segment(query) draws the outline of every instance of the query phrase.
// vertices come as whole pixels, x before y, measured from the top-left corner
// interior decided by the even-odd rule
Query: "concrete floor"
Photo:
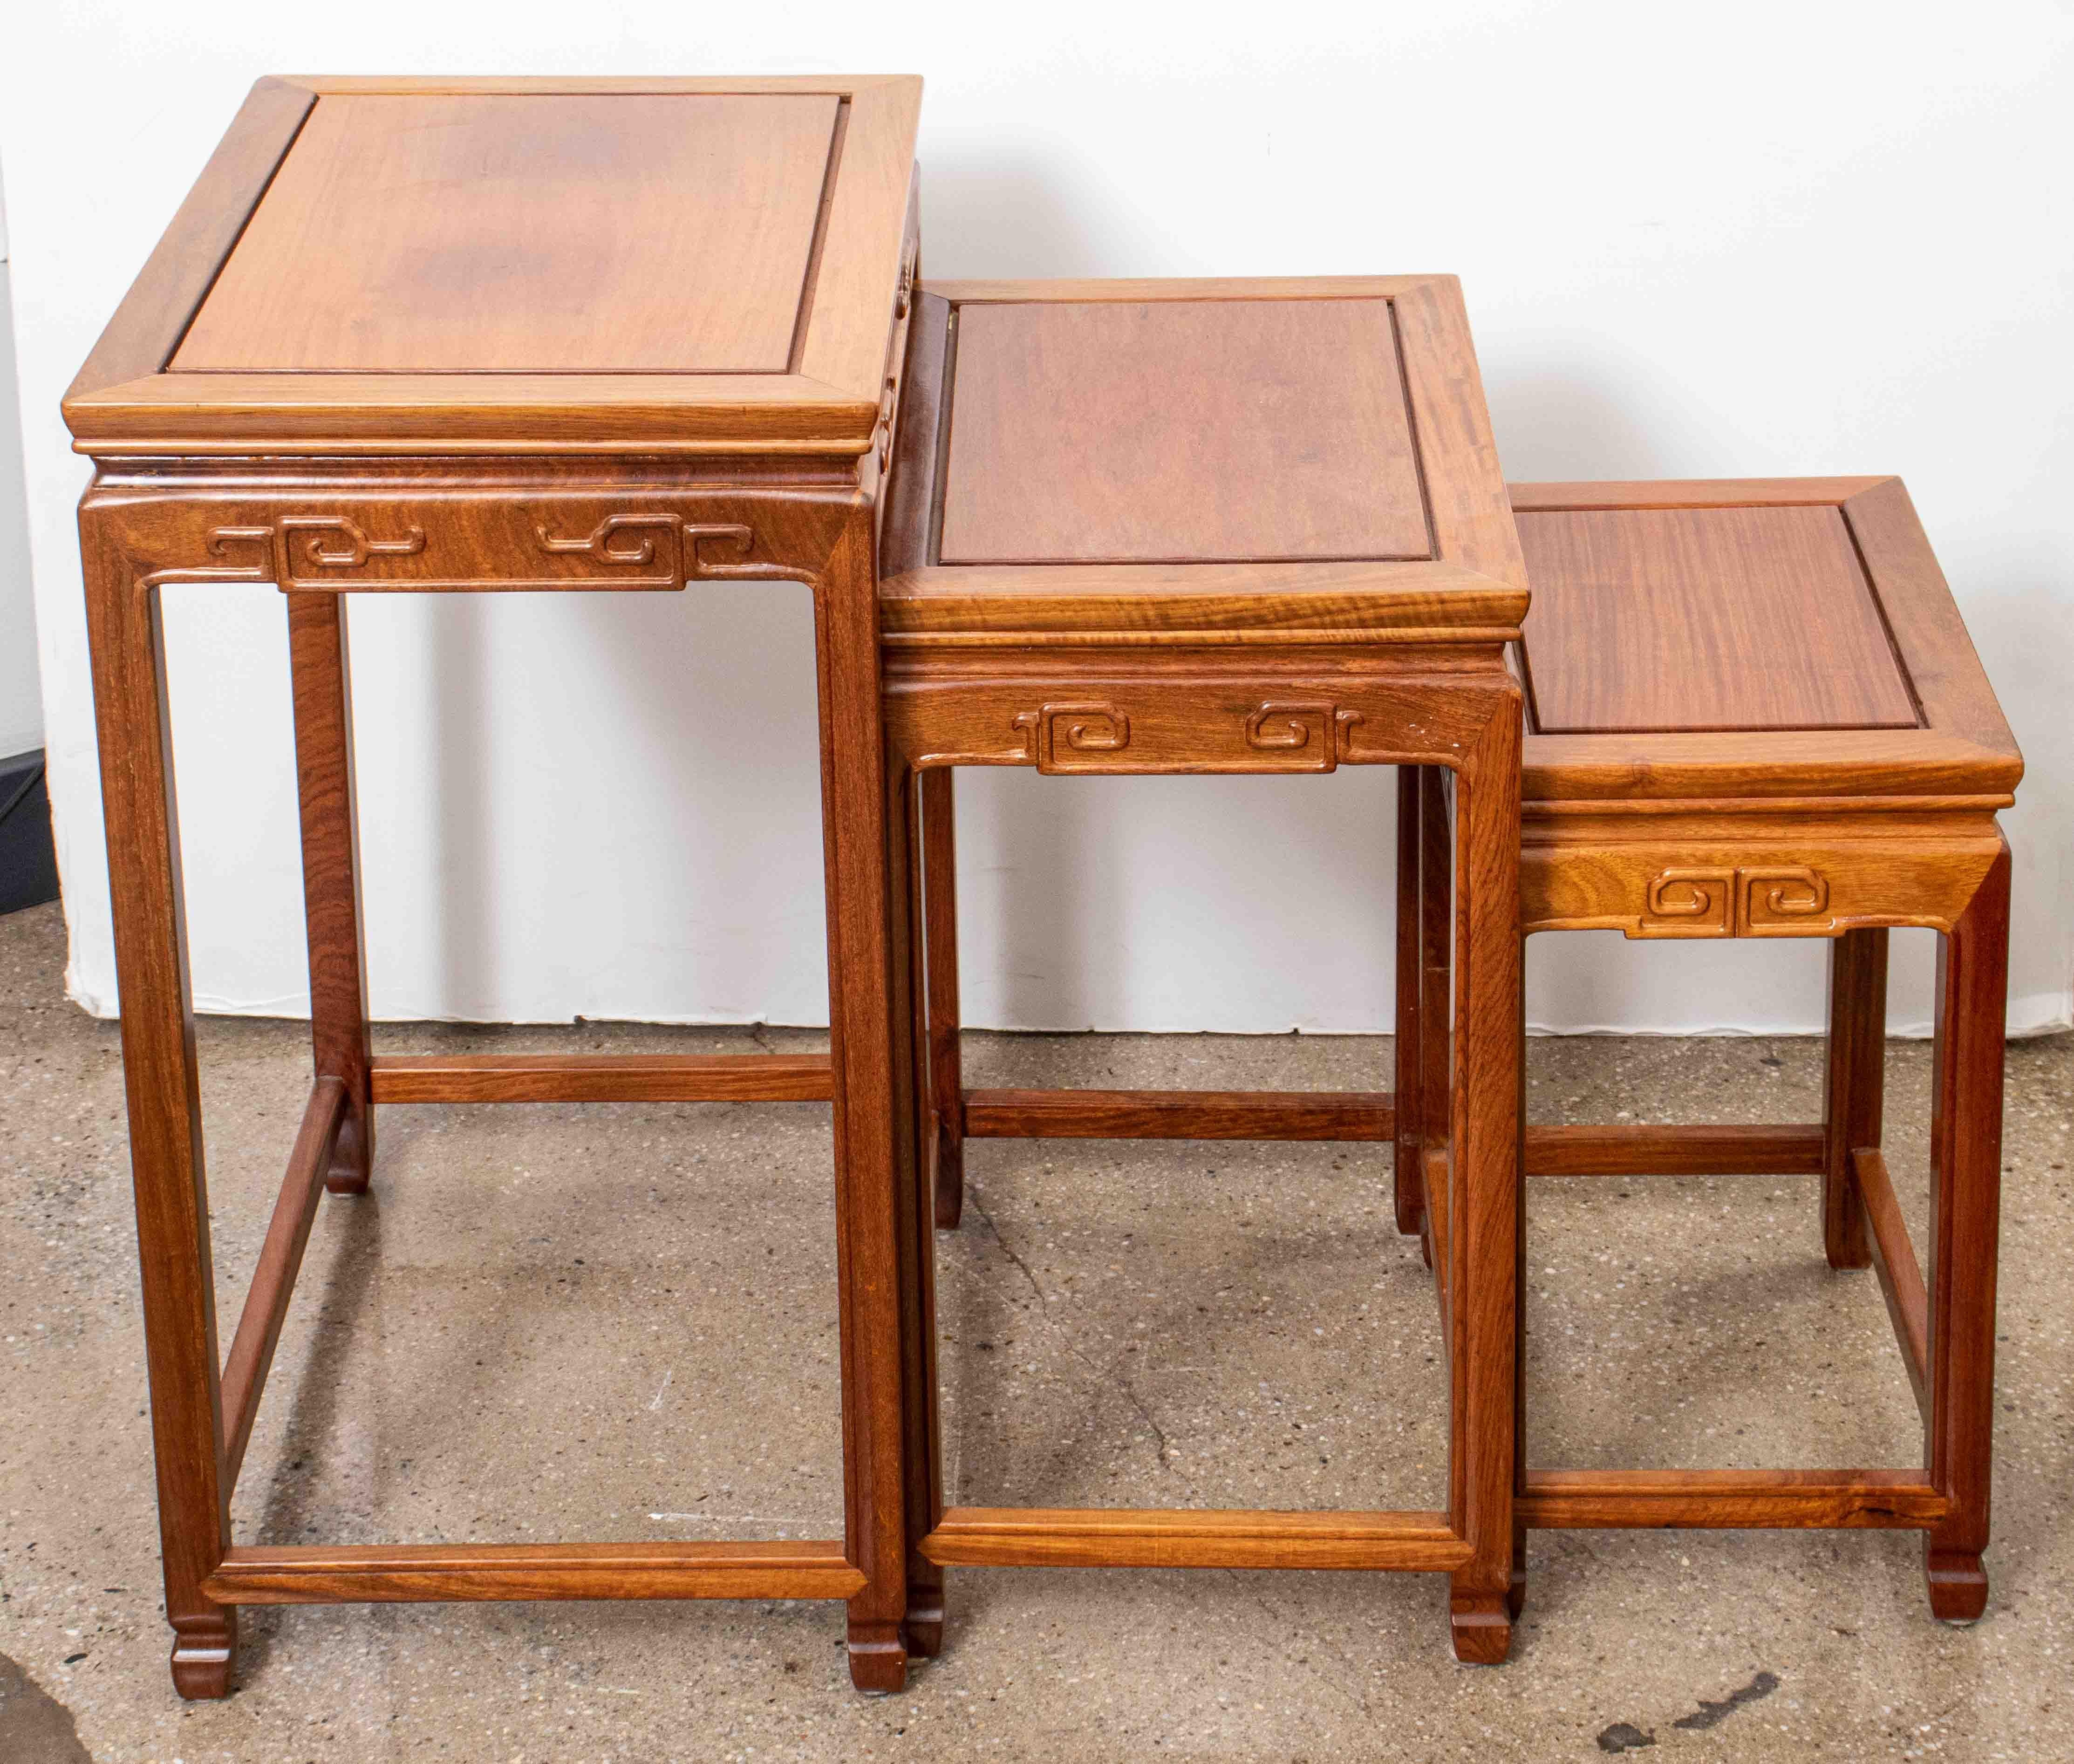
[[[1512,1664],[1467,1670],[1448,1655],[1443,1580],[1431,1576],[1000,1570],[956,1572],[948,1650],[895,1699],[861,1700],[847,1684],[840,1611],[817,1605],[384,1606],[248,1611],[234,1696],[181,1705],[167,1675],[117,1035],[63,1002],[61,923],[52,907],[0,918],[0,1760],[526,1760],[966,1758],[1580,1758],[1654,1745],[1670,1759],[2072,1757],[2070,1413],[2074,1036],[2011,1049],[1994,1591],[1986,1620],[1962,1632],[1929,1618],[1915,1538],[1886,1534],[1539,1534]],[[836,1535],[841,1512],[826,1112],[818,1105],[385,1109],[374,1192],[323,1207],[235,1505],[243,1542]],[[1439,1505],[1444,1463],[1434,1303],[1415,1246],[1391,1229],[1386,1159],[1357,1147],[978,1144],[965,1229],[939,1240],[947,1456],[958,1498],[985,1504]],[[1530,1224],[1531,1452],[1542,1465],[1909,1464],[1918,1448],[1911,1403],[1873,1276],[1826,1271],[1808,1181],[1598,1179],[1537,1184]],[[1576,1039],[1531,1047],[1532,1113],[1546,1121],[1812,1119],[1820,1107],[1817,1041]],[[294,1024],[214,1020],[200,1026],[217,1270],[227,1340],[308,1084],[304,1035]],[[1318,1088],[1381,1084],[1387,1043],[1363,1039],[972,1036],[974,1081]],[[526,1033],[389,1028],[385,1045],[738,1049],[748,1034],[589,1026]],[[1920,1229],[1927,1050],[1890,1047],[1894,1165]]]

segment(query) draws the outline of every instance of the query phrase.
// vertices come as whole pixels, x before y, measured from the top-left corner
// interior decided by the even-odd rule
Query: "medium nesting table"
[[[97,466],[79,516],[101,758],[173,1682],[187,1697],[226,1694],[241,1604],[405,1600],[729,1597],[848,1599],[852,1674],[866,1688],[896,1688],[906,1665],[885,848],[874,556],[916,251],[912,182],[919,80],[822,78],[748,81],[262,81],[250,97],[65,400],[76,444]],[[233,1547],[229,1504],[320,1194],[366,1188],[381,1102],[831,1098],[834,1103],[846,1538],[820,1542]],[[345,600],[349,594],[669,590],[737,580],[805,584],[815,611],[833,1028],[828,1058],[388,1058],[370,1054],[358,899]],[[275,1213],[226,1358],[219,1357],[159,626],[159,589],[171,584],[275,582],[289,622],[312,1002],[315,1079]]]
[[[1518,688],[1505,662],[1528,598],[1460,291],[1450,277],[941,284],[919,302],[889,502],[881,599],[893,892],[907,907],[895,940],[895,998],[914,1027],[899,1060],[911,1648],[933,1653],[942,1631],[943,1568],[952,1564],[1367,1568],[1448,1573],[1452,1645],[1463,1660],[1494,1663],[1509,1650],[1517,1539],[1512,1506],[1519,1203]],[[962,1137],[1387,1138],[1386,1097],[1112,1093],[962,1093],[957,1064],[950,780],[959,766],[1026,766],[1044,775],[1330,774],[1344,764],[1403,766],[1452,823],[1434,853],[1452,915],[1456,981],[1426,1037],[1439,1082],[1419,1152],[1455,1229],[1436,1263],[1448,1382],[1450,1458],[1445,1510],[1314,1512],[1023,1509],[945,1504],[937,1446],[932,1222],[956,1216]],[[1304,859],[1274,854],[1299,886]]]

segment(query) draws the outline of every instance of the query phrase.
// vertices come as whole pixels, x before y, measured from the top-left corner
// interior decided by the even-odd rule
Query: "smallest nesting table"
[[[1820,1241],[1833,1269],[1875,1269],[1924,1425],[1922,1463],[1906,1468],[1523,1469],[1518,1510],[1527,1527],[1875,1527],[1921,1531],[1930,1606],[1943,1619],[1968,1622],[1984,1609],[1989,1498],[2010,854],[1998,824],[2023,765],[1907,492],[1895,478],[1522,485],[1511,493],[1535,593],[1522,647],[1529,696],[1522,804],[1522,914],[1527,933],[1616,928],[1632,939],[1815,938],[1828,940],[1830,1020],[1824,1120],[1772,1126],[1598,1125],[1529,1130],[1530,1176],[1745,1174],[1817,1178]],[[1927,1252],[1919,1262],[1882,1151],[1888,927],[1924,926],[1939,932]],[[1428,910],[1427,988],[1447,984],[1446,944]],[[1399,1043],[1401,1089],[1419,1089],[1416,1035]],[[1434,1231],[1418,1200],[1399,1165],[1400,1213]],[[1418,1006],[1407,970],[1399,1016]],[[1416,905],[1402,903],[1416,941]]]

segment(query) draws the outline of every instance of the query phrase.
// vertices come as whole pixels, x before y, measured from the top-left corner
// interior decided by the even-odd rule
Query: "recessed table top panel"
[[[944,564],[1427,559],[1432,551],[1389,301],[1372,300],[1035,302],[969,304],[957,320],[940,561]]]
[[[1914,728],[1917,715],[1852,538],[1838,507],[1817,506],[1523,511],[1517,518],[1534,597],[1524,630],[1535,729],[1544,733]]]
[[[789,367],[841,101],[835,95],[379,93],[324,95],[316,103],[171,363],[176,371],[326,372],[786,372]]]

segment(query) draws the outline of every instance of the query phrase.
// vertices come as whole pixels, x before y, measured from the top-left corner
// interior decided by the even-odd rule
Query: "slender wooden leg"
[[[962,1077],[960,1041],[961,1018],[956,912],[953,770],[934,766],[920,774],[923,886],[926,950],[926,1016],[928,1092],[933,1122],[934,1221],[940,1228],[955,1229],[961,1221],[964,1191]]]
[[[1452,1335],[1451,1510],[1475,1555],[1452,1576],[1450,1601],[1455,1653],[1465,1663],[1498,1664],[1509,1655],[1518,1543],[1514,1494],[1519,1469],[1517,1442],[1519,1261],[1523,1198],[1521,1110],[1521,931],[1518,905],[1520,719],[1517,698],[1505,698],[1455,778],[1457,816],[1456,946],[1448,1283]]]
[[[363,1192],[369,1184],[374,1144],[364,945],[362,932],[345,597],[293,591],[283,596],[287,605],[310,975],[315,1075],[341,1079],[348,1101],[325,1184],[333,1194]]]
[[[1446,1146],[1450,1132],[1452,1012],[1452,947],[1455,879],[1445,775],[1439,767],[1419,767],[1417,805],[1419,980],[1417,1062],[1411,1077],[1419,1095],[1414,1108],[1423,1148]],[[1429,1232],[1422,1238],[1422,1250],[1430,1267],[1434,1247]],[[1423,1171],[1421,1167],[1421,1221],[1424,1221]]]
[[[1932,1212],[1931,1228],[1928,1466],[1931,1482],[1951,1503],[1950,1510],[1925,1539],[1925,1568],[1931,1610],[1946,1622],[1971,1623],[1985,1611],[1989,1584],[1980,1559],[1989,1538],[1998,1241],[2007,978],[2010,857],[2006,846],[1939,950],[1931,1138]]]
[[[1882,1142],[1888,931],[1882,927],[1849,931],[1831,942],[1828,957],[1829,1021],[1824,1107],[1826,1145],[1823,1188],[1823,1231],[1828,1265],[1839,1270],[1866,1268],[1871,1261],[1864,1206],[1853,1170],[1853,1150],[1877,1148]]]
[[[175,1634],[171,1672],[178,1694],[191,1700],[226,1696],[237,1636],[236,1609],[204,1597],[200,1583],[220,1564],[229,1541],[211,1246],[158,599],[125,555],[112,518],[83,509],[81,527],[101,769],[131,1159],[134,1188],[167,1613]]]
[[[1506,1602],[1507,1614],[1516,1622],[1523,1610],[1527,1589],[1527,1530],[1519,1502],[1527,1491],[1527,1454],[1526,1378],[1527,1221],[1525,1146],[1527,1112],[1526,1084],[1526,1022],[1524,988],[1526,940],[1521,934],[1515,1039],[1519,1054],[1515,1065],[1518,1194],[1514,1232],[1513,1431],[1513,1513],[1510,1572]]]
[[[921,1008],[926,985],[921,893],[927,773],[916,776],[898,753],[888,754],[887,774],[890,791],[887,820],[894,899],[906,908],[894,925],[895,1022],[906,1021],[911,1029],[895,1068],[903,1130],[900,1135],[900,1266],[907,1558],[906,1642],[911,1655],[932,1659],[940,1651],[944,1625],[944,1570],[921,1554],[921,1541],[937,1524],[944,1508],[937,1419],[934,1268],[935,1198],[927,1149],[934,1129],[928,1089],[928,1028]]]
[[[1397,1229],[1405,1236],[1420,1233],[1425,1204],[1419,1172],[1421,1148],[1419,1016],[1423,974],[1420,841],[1420,767],[1401,765],[1397,770],[1396,977],[1395,983],[1394,1190]]]
[[[897,1692],[906,1683],[907,1650],[903,1633],[907,1599],[901,1271],[895,1040],[911,1044],[912,1020],[895,1023],[886,776],[879,692],[876,592],[870,514],[861,503],[850,512],[816,595],[830,991],[848,1555],[867,1582],[849,1601],[848,1651],[853,1683],[866,1692]]]

